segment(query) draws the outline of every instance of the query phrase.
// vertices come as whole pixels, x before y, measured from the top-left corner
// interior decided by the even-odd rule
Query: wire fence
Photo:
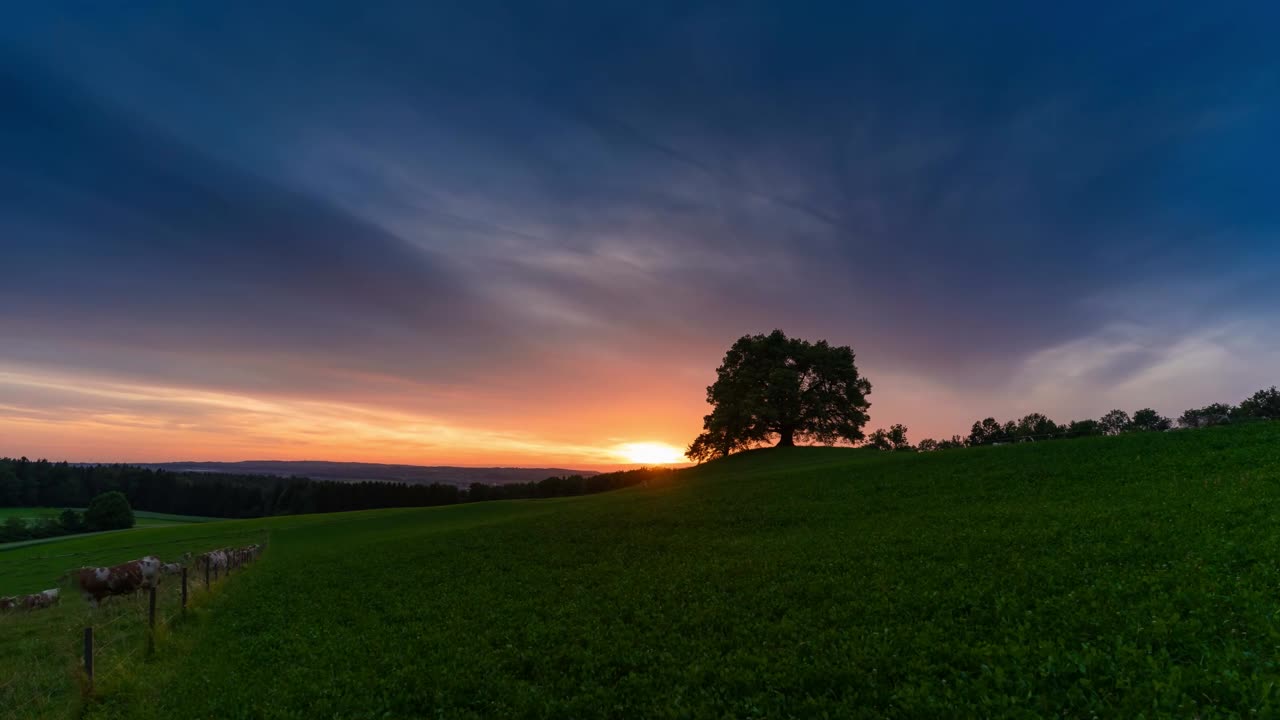
[[[156,641],[181,627],[182,620],[258,556],[227,554],[225,564],[198,562],[204,553],[217,552],[205,545],[198,554],[190,547],[197,537],[179,541],[146,545],[146,554],[182,564],[182,571],[162,576],[153,589],[143,588],[129,594],[107,597],[94,609],[83,599],[71,573],[62,576],[57,584],[60,602],[53,607],[28,610],[16,608],[0,613],[0,714],[0,718],[66,717],[92,695],[95,688],[127,680],[151,656],[164,650]],[[240,536],[253,539],[265,551],[270,534],[261,531]],[[228,536],[209,536],[203,539],[216,539],[226,542]],[[85,553],[72,553],[60,557],[78,557]],[[112,548],[113,553],[133,548]]]

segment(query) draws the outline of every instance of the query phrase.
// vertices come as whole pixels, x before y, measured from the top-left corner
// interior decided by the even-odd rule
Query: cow
[[[19,606],[19,598],[15,596],[8,597],[0,597],[0,612],[9,611]]]
[[[228,564],[228,552],[224,549],[218,549],[204,553],[199,556],[197,561],[200,566],[215,570],[225,569]]]
[[[175,562],[173,563],[166,563],[162,564],[160,570],[165,575],[172,575],[181,574],[183,567],[182,563]]]
[[[55,588],[47,590],[21,598],[22,607],[28,610],[32,610],[51,607],[59,602],[60,590]]]
[[[109,567],[85,567],[73,572],[82,594],[92,607],[96,608],[102,600],[109,596],[131,594],[141,589],[149,589],[157,586],[161,577],[161,561],[152,555],[140,559]]]

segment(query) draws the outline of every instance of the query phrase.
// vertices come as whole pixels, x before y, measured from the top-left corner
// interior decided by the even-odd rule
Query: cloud
[[[532,12],[503,3],[393,3],[354,17],[343,4],[316,2],[302,18],[286,3],[213,4],[71,16],[55,7],[30,7],[1,29],[0,90],[13,110],[0,118],[0,247],[4,252],[0,361],[11,367],[255,398],[296,408],[308,398],[482,430],[588,436],[589,443],[678,442],[698,426],[703,390],[724,348],[741,334],[773,329],[852,345],[875,384],[873,415],[945,434],[962,416],[1012,412],[1033,399],[1054,416],[1085,411],[1081,397],[1173,403],[1207,365],[1185,359],[1224,353],[1243,370],[1272,356],[1268,340],[1241,341],[1275,304],[1277,207],[1266,192],[1280,156],[1280,102],[1264,91],[1280,67],[1268,29],[1273,10],[1228,24],[1191,5],[1150,18],[1119,11],[1097,16],[1071,8],[935,8],[925,14],[838,3],[592,5]]]

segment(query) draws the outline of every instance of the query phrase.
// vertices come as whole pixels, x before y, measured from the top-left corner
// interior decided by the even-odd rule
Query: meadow
[[[111,530],[88,533],[80,533],[4,543],[0,543],[0,553],[22,547],[61,542],[76,538],[111,533],[128,532],[139,528],[164,527],[175,525],[216,521],[221,518],[183,515],[143,511],[134,511],[136,524],[134,528],[122,530]],[[9,517],[18,517],[29,523],[45,518],[57,518],[64,508],[21,508],[0,508],[0,523]],[[5,580],[0,576],[0,588],[4,586]],[[85,508],[72,508],[82,512]],[[5,593],[0,589],[0,595]]]
[[[135,510],[136,527],[164,526],[168,525],[216,521],[222,518],[172,514]],[[19,517],[28,522],[44,518],[56,518],[65,508],[42,508],[20,507],[18,508],[0,508],[0,521],[12,517]],[[85,508],[71,508],[78,511],[83,512]]]
[[[1280,531],[1280,422],[1255,425],[911,454],[829,448],[795,448],[749,452],[682,472],[670,483],[586,497],[235,521],[156,528],[0,552],[0,592],[42,589],[41,579],[81,564],[122,560],[161,546],[167,555],[268,536],[264,558],[200,597],[189,614],[158,639],[155,655],[133,654],[101,675],[94,699],[81,706],[74,676],[76,631],[89,614],[75,597],[50,612],[0,618],[0,703],[8,684],[44,689],[47,701],[9,713],[15,717],[161,718],[618,717],[1274,716],[1280,703]],[[124,602],[99,617],[133,612]]]

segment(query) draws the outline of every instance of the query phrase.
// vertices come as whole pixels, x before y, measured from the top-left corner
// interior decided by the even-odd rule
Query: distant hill
[[[594,471],[553,468],[523,468],[505,467],[485,468],[315,461],[268,461],[204,462],[184,461],[180,462],[136,464],[141,467],[181,472],[209,472],[277,476],[299,476],[313,479],[350,482],[369,481],[391,481],[409,484],[429,484],[436,483],[465,487],[476,482],[492,485],[500,485],[539,481],[552,476],[580,475],[584,477],[599,474]]]

